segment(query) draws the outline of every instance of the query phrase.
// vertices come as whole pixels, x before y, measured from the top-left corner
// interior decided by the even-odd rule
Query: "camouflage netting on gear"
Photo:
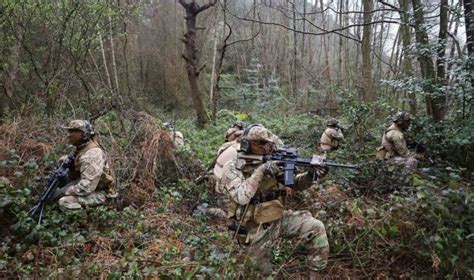
[[[199,165],[184,159],[182,155],[177,151],[169,134],[162,126],[160,121],[145,112],[137,112],[134,117],[134,125],[136,133],[135,140],[131,143],[134,147],[129,153],[129,155],[124,155],[128,162],[133,160],[132,167],[127,169],[124,179],[130,182],[130,188],[127,193],[128,199],[132,202],[138,205],[144,204],[156,187],[167,183],[176,181],[179,178],[193,178],[203,169]]]

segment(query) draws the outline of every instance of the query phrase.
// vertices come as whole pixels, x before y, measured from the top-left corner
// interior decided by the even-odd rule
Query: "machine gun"
[[[75,156],[72,154],[66,157],[61,164],[50,176],[47,183],[46,188],[41,194],[39,199],[29,211],[28,214],[30,217],[34,217],[37,214],[39,214],[38,221],[39,225],[41,223],[43,215],[44,204],[51,200],[54,194],[56,189],[60,187],[65,185],[68,174],[74,163]]]

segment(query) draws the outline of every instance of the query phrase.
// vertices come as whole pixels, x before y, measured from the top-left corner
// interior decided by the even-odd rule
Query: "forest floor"
[[[33,125],[19,121],[8,123],[0,127],[0,192],[2,201],[0,246],[0,278],[86,278],[119,279],[125,278],[228,279],[240,278],[251,279],[262,277],[254,267],[250,252],[233,241],[225,220],[201,215],[195,210],[207,202],[211,207],[215,202],[213,190],[205,184],[195,185],[193,179],[203,172],[221,142],[228,122],[210,126],[204,130],[194,129],[186,121],[176,124],[185,133],[187,144],[176,151],[157,120],[149,115],[142,115],[126,126],[139,128],[121,134],[106,120],[97,125],[121,179],[121,196],[105,205],[80,212],[62,213],[55,204],[46,206],[46,217],[41,225],[25,215],[44,187],[45,180],[60,155],[72,149],[59,142],[62,132],[58,129],[44,129],[54,124],[44,122]],[[421,163],[420,170],[406,175],[398,168],[370,161],[361,172],[332,168],[328,176],[307,190],[299,193],[288,200],[287,209],[307,210],[326,224],[331,250],[328,267],[320,274],[321,278],[468,278],[474,275],[473,198],[472,180],[466,170],[441,161],[433,167]],[[296,241],[282,240],[272,246],[273,274],[267,279],[306,279],[307,271],[303,264],[305,254]],[[289,122],[300,122],[303,117],[297,116],[283,124],[263,119],[272,130],[294,145],[305,146],[315,140],[303,141],[315,136],[309,132],[317,124],[305,123],[294,129],[304,131],[296,138],[293,131],[288,132]],[[366,150],[349,148],[333,156],[335,160],[346,162],[360,161]],[[353,147],[358,144],[349,138],[345,145]],[[312,148],[305,148],[302,152],[310,155]]]

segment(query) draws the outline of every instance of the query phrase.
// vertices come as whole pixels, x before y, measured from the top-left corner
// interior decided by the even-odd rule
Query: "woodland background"
[[[235,245],[227,234],[225,221],[211,221],[204,215],[191,215],[198,205],[213,204],[212,188],[193,183],[212,160],[228,125],[237,120],[262,123],[307,156],[316,151],[314,145],[324,128],[324,119],[331,115],[341,120],[347,138],[342,149],[330,156],[334,161],[371,162],[360,174],[336,169],[318,185],[296,197],[291,206],[309,210],[326,224],[331,244],[331,261],[323,276],[368,278],[401,276],[410,277],[464,278],[473,275],[473,192],[472,185],[474,133],[473,109],[474,21],[472,0],[385,0],[333,0],[210,0],[115,0],[83,1],[5,0],[0,3],[0,132],[0,193],[2,198],[0,272],[6,277],[68,277],[139,278],[156,276],[183,278],[196,276],[228,278],[257,276],[245,251]],[[77,118],[86,118],[93,122],[121,180],[121,198],[107,206],[87,210],[85,214],[63,214],[54,206],[47,208],[49,215],[42,226],[26,216],[27,211],[43,188],[47,177],[59,156],[72,150],[64,144],[60,125]],[[409,176],[371,161],[383,131],[390,123],[389,116],[401,109],[414,113],[416,119],[409,134],[418,141],[425,143],[436,163],[433,167],[421,162],[420,171]],[[282,242],[273,247],[274,279],[303,276],[299,249],[291,242]],[[186,145],[176,151],[162,126],[163,121],[170,121],[185,134]]]

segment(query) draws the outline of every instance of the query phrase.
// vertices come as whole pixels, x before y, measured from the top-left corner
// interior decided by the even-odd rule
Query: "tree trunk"
[[[362,70],[361,68],[362,77],[363,99],[366,101],[371,101],[375,100],[375,94],[372,76],[371,51],[370,52],[371,38],[372,28],[370,24],[372,20],[373,13],[369,12],[373,10],[373,0],[363,0],[363,9],[364,13],[363,20],[364,25],[363,28],[362,44],[361,48],[362,62]]]
[[[338,49],[337,70],[338,68],[337,75],[337,80],[338,85],[342,85],[343,75],[342,65],[343,53],[343,37],[339,35],[338,42],[339,51]],[[336,21],[338,23],[339,27],[343,26],[343,19],[342,21],[343,15],[338,13],[337,17],[338,17]],[[339,12],[343,13],[343,6],[344,0],[339,0],[338,3],[338,8]]]
[[[329,35],[323,35],[321,39],[321,49],[324,49],[324,66],[321,74],[324,78],[327,84],[330,84],[331,80],[331,76],[330,69],[328,52],[327,43],[327,38],[325,38]],[[322,15],[322,19],[323,29],[327,30],[327,18],[326,11],[324,11],[324,4],[323,0],[320,0],[320,8]]]
[[[474,9],[473,0],[463,0],[464,10],[465,23],[466,33],[466,43],[469,57],[468,68],[469,72],[474,74]],[[472,90],[474,87],[474,75],[471,74],[471,79],[470,81]],[[463,103],[464,105],[464,100]]]
[[[216,120],[217,110],[217,104],[220,93],[220,86],[219,88],[220,76],[222,67],[225,55],[226,49],[228,46],[227,41],[232,33],[232,29],[230,27],[227,23],[226,13],[227,5],[227,0],[223,0],[223,22],[224,24],[222,30],[222,37],[224,38],[222,43],[219,47],[215,46],[216,48],[215,50],[213,66],[215,78],[212,84],[212,93],[211,104],[212,118],[214,122]],[[226,27],[229,27],[229,33],[226,37]],[[216,43],[218,39],[216,36]]]
[[[426,94],[425,99],[428,115],[432,117],[435,122],[439,121],[443,118],[443,113],[442,107],[445,99],[444,95],[433,95],[436,85],[436,79],[434,67],[434,64],[428,52],[418,52],[418,59],[423,80],[423,88]],[[425,23],[421,0],[412,0],[412,4],[414,13],[416,41],[421,48],[428,47],[429,43],[427,33],[425,29]]]
[[[292,70],[291,76],[292,86],[292,93],[295,98],[295,100],[298,100],[298,94],[297,96],[298,90],[297,69],[297,34],[295,30],[293,33],[293,44],[292,49],[293,49]],[[296,30],[296,10],[295,3],[292,3],[293,19],[293,29]]]
[[[179,0],[179,3],[182,5],[186,12],[185,20],[186,22],[186,33],[184,34],[183,41],[185,45],[183,56],[186,62],[186,67],[190,88],[190,93],[198,119],[198,123],[199,127],[204,127],[207,122],[203,101],[199,88],[198,80],[201,68],[198,65],[199,62],[198,57],[198,51],[196,45],[197,30],[196,26],[196,22],[198,14],[214,5],[216,1],[200,6],[195,2],[188,3],[184,0]]]
[[[437,81],[439,85],[446,85],[446,80],[445,61],[446,43],[448,28],[448,0],[441,0],[440,13],[440,25],[438,41],[439,41],[438,45],[439,45],[437,52],[438,55],[436,64],[437,68]]]
[[[411,76],[413,73],[412,61],[410,56],[406,53],[408,49],[411,44],[411,36],[409,26],[409,0],[399,0],[400,5],[401,9],[400,16],[402,21],[401,30],[401,35],[403,47],[403,69],[405,76]],[[417,110],[416,96],[414,91],[410,90],[408,93],[409,103],[409,112],[415,115]]]
[[[474,0],[463,0],[464,10],[465,24],[467,41],[466,42],[467,47],[469,56],[471,58],[471,62],[474,58],[474,6],[472,2]]]
[[[15,40],[15,41],[12,47],[11,47],[9,56],[6,65],[5,69],[5,73],[2,86],[2,92],[0,98],[0,123],[1,123],[5,115],[12,107],[14,105],[13,100],[14,85],[17,78],[19,67],[20,58],[21,50],[21,44],[19,40],[22,40],[22,36]]]

